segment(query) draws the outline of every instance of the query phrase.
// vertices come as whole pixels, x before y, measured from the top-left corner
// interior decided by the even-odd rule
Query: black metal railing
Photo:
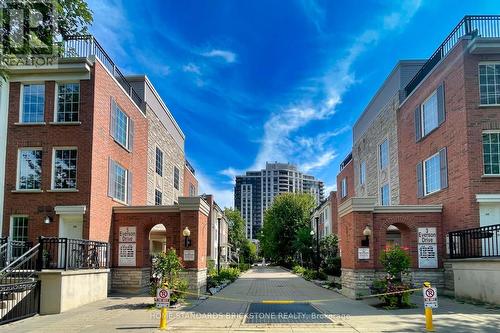
[[[142,99],[122,73],[104,49],[92,35],[78,35],[74,36],[67,36],[63,43],[60,56],[64,58],[85,57],[94,56],[98,58],[129,95],[142,112],[145,112],[144,104]]]
[[[4,268],[16,259],[20,257],[25,253],[33,246],[33,242],[23,241],[19,241],[11,240],[7,237],[0,239],[0,269]]]
[[[500,224],[497,225],[485,226],[484,227],[455,231],[448,233],[449,253],[450,259],[467,258],[492,257],[500,257]]]
[[[437,64],[442,59],[446,56],[449,52],[459,41],[463,37],[469,35],[476,35],[482,37],[500,37],[500,15],[482,15],[478,16],[465,16],[457,25],[422,67],[415,75],[411,81],[406,85],[405,90],[406,98],[411,93],[426,76]]]
[[[62,269],[66,270],[85,269],[109,268],[108,254],[109,248],[108,243],[102,242],[79,239],[57,238],[52,238],[40,237],[39,241],[40,247],[38,254],[38,265],[39,269]]]

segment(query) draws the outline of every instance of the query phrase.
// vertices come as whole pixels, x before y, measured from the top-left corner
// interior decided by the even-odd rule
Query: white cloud
[[[184,72],[193,73],[197,75],[201,75],[201,72],[200,67],[193,63],[189,63],[185,65],[182,68]]]
[[[230,207],[234,207],[234,195],[233,190],[221,188],[213,183],[213,182],[210,178],[206,176],[197,169],[196,172],[196,177],[199,183],[199,194],[212,194],[215,200],[221,208]]]
[[[334,150],[329,150],[319,155],[317,155],[315,159],[309,162],[303,163],[300,167],[300,169],[304,172],[308,172],[313,169],[317,169],[326,166],[334,159],[338,156],[335,152]]]
[[[231,51],[218,49],[212,49],[212,50],[202,53],[203,56],[212,58],[215,57],[222,58],[225,62],[229,63],[233,63],[235,62],[237,57],[235,53]]]
[[[224,175],[230,178],[232,179],[230,180],[234,180],[237,175],[242,175],[245,171],[236,169],[231,167],[229,167],[225,169],[220,171],[220,174]]]

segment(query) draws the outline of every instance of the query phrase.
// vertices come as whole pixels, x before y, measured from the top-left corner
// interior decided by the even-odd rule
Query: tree
[[[246,238],[243,243],[243,245],[240,250],[240,262],[249,264],[253,264],[257,259],[257,250],[256,245]]]
[[[228,220],[228,234],[229,242],[233,247],[234,250],[238,248],[242,249],[243,246],[246,239],[245,234],[245,222],[241,216],[240,212],[238,210],[226,208],[224,213]]]
[[[48,45],[53,46],[70,35],[82,35],[88,33],[88,26],[93,22],[93,17],[92,12],[85,0],[54,0],[43,2],[36,0],[27,0],[8,5],[11,7],[2,9],[2,19],[3,27],[0,32],[4,40],[8,40],[21,50],[18,54],[11,54],[8,49],[6,53],[1,55],[6,58],[14,58],[20,53],[24,56],[43,53],[47,50],[41,47],[39,52],[31,47],[33,45]],[[36,30],[29,26],[29,20],[20,21],[17,16],[11,16],[10,8],[22,10],[22,13],[39,13],[43,16],[38,21],[38,25]],[[22,41],[14,41],[10,38],[11,34],[22,28]],[[0,78],[7,79],[7,68],[2,60],[0,67]],[[28,30],[30,33],[23,33]]]
[[[179,278],[179,274],[183,268],[180,258],[177,255],[175,249],[171,248],[166,252],[161,252],[154,255],[152,262],[152,277],[150,285],[151,289],[151,294],[155,295],[157,288],[164,286],[171,290],[171,302],[176,302],[180,299],[185,298],[185,292],[188,288],[188,284],[187,280]]]
[[[313,252],[312,248],[313,244],[313,239],[311,235],[311,229],[308,225],[308,227],[303,227],[299,229],[296,235],[295,239],[293,243],[293,248],[295,252],[295,258],[299,261],[301,266],[305,266],[305,264],[311,266],[313,257]]]
[[[324,268],[325,273],[337,276],[340,276],[341,270],[340,258],[338,255],[338,237],[334,234],[330,234],[320,240],[320,251],[321,263],[323,270]]]
[[[301,229],[310,227],[311,212],[315,205],[314,198],[308,194],[300,194],[288,193],[277,196],[274,200],[272,206],[267,209],[264,216],[264,222],[260,242],[262,253],[265,257],[276,263],[290,266],[294,256],[294,247],[297,235]]]

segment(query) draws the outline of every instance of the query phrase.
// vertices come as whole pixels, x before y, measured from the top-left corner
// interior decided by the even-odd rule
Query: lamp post
[[[220,213],[217,214],[218,225],[217,234],[218,232],[217,250],[217,272],[219,275],[220,271],[220,253],[221,245],[220,247],[221,233],[220,226],[222,217]]]
[[[189,238],[190,236],[190,231],[188,227],[186,226],[184,230],[183,229],[183,234],[185,242],[185,246],[186,248],[190,246],[191,244],[191,242]]]
[[[365,247],[369,247],[369,238],[372,234],[372,231],[369,225],[366,225],[365,229],[363,230],[363,234],[365,237],[365,239],[361,241],[361,245]]]
[[[320,252],[319,245],[319,217],[317,217],[315,218],[316,226],[316,266],[317,270],[319,270],[320,262],[320,255],[319,250]]]

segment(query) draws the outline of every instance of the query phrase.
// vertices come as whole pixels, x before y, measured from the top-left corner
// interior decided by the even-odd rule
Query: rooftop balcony
[[[422,67],[404,89],[406,97],[410,95],[420,83],[431,71],[450,51],[460,40],[463,36],[476,36],[488,38],[500,38],[500,15],[481,15],[479,16],[465,16],[445,39],[443,42]]]
[[[89,35],[84,35],[82,36],[68,36],[62,44],[62,50],[60,56],[63,58],[70,58],[83,57],[87,58],[93,56],[99,59],[102,63],[123,88],[142,112],[145,113],[144,102],[137,92],[133,88],[130,83],[125,77],[103,48],[93,36]]]

